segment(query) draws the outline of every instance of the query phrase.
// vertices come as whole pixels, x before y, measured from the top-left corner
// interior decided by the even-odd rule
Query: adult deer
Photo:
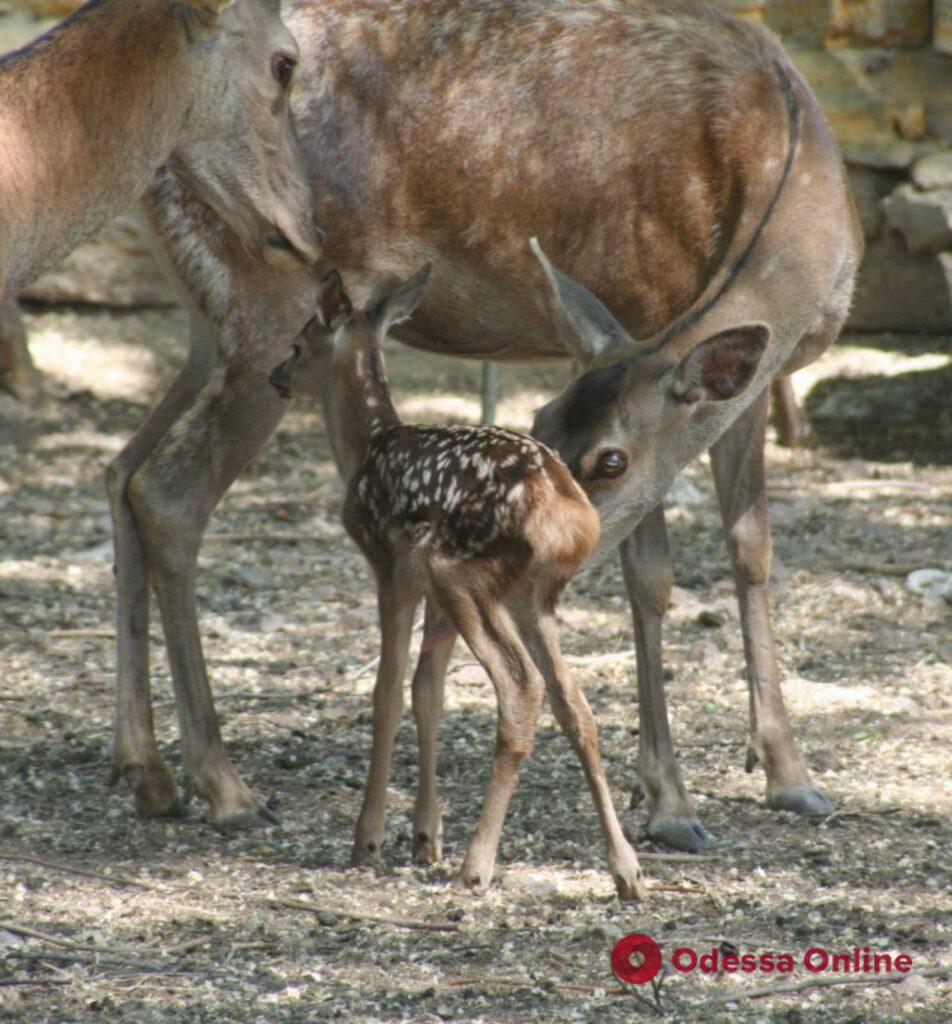
[[[679,848],[698,849],[706,839],[680,775],[668,728],[661,666],[661,627],[672,579],[661,501],[677,470],[710,446],[738,584],[751,690],[751,747],[765,767],[771,805],[811,814],[829,806],[812,786],[783,709],[768,613],[769,534],[764,497],[764,422],[767,384],[817,356],[837,336],[847,312],[862,239],[835,145],[813,96],[777,45],[764,33],[699,0],[517,0],[503,5],[491,0],[316,0],[294,6],[290,21],[303,49],[294,111],[326,238],[326,267],[340,267],[357,302],[380,280],[434,260],[432,284],[413,320],[395,333],[408,344],[449,355],[505,360],[581,357],[595,369],[539,419],[540,430],[586,473],[607,440],[647,471],[589,483],[590,496],[604,517],[604,548],[619,544],[633,610],[638,659],[641,785],[647,800],[650,834]],[[240,826],[270,818],[230,764],[221,741],[201,650],[194,595],[195,565],[204,529],[215,504],[280,419],[284,408],[267,384],[267,372],[308,317],[309,287],[248,262],[240,248],[170,176],[150,196],[151,215],[194,298],[199,324],[190,359],[158,411],[112,467],[119,597],[119,683],[115,767],[132,785],[137,806],[145,815],[177,812],[176,788],[152,734],[147,671],[147,578],[151,573],[163,615],[191,785],[209,801],[212,821]],[[666,373],[707,339],[730,336],[764,348],[745,387],[724,401],[706,387],[665,392]],[[526,243],[534,235],[564,273],[569,300],[550,305],[550,286]],[[418,671],[440,684],[443,650],[427,655]],[[645,353],[647,377],[620,359]],[[593,289],[616,320],[583,289]]]
[[[254,257],[297,269],[318,257],[313,202],[294,138],[287,100],[297,59],[297,44],[279,17],[278,0],[94,0],[26,47],[0,58],[0,301],[5,301],[146,191],[158,167],[167,161],[236,234]],[[0,320],[0,385],[19,394],[29,390],[32,372],[24,337],[9,306]]]

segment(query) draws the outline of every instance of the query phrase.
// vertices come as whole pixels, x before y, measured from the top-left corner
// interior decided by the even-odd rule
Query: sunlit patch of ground
[[[111,548],[101,469],[146,415],[183,356],[187,327],[181,314],[43,313],[28,318],[50,397],[0,453],[0,853],[33,856],[124,878],[113,884],[20,860],[0,860],[0,1018],[18,1021],[377,1021],[622,1022],[651,1015],[609,972],[609,950],[620,935],[634,930],[704,950],[725,940],[746,951],[869,948],[910,953],[915,967],[948,963],[952,618],[905,587],[906,571],[924,566],[952,570],[952,469],[769,448],[775,551],[775,624],[793,717],[814,778],[840,811],[825,822],[806,822],[764,809],[762,774],[744,772],[747,691],[729,568],[705,462],[686,470],[702,501],[670,511],[677,572],[665,651],[672,720],[686,781],[717,843],[709,860],[644,860],[651,899],[637,908],[615,902],[583,776],[547,710],[503,835],[499,883],[484,897],[461,895],[446,885],[477,816],[496,721],[491,689],[469,653],[459,650],[451,670],[440,750],[446,865],[426,870],[408,867],[415,762],[410,715],[397,738],[387,851],[380,871],[346,868],[368,750],[376,610],[368,572],[338,524],[340,492],[317,411],[298,406],[222,504],[201,557],[200,599],[206,650],[227,742],[241,774],[277,802],[282,830],[226,837],[200,825],[138,822],[125,793],[107,788],[113,673]],[[564,652],[598,715],[605,759],[623,820],[639,838],[644,814],[627,808],[637,746],[630,620],[617,566],[611,560],[586,568],[569,588],[561,612]],[[779,981],[775,976],[688,975],[666,979],[660,1004],[670,1020],[856,1022],[948,1020],[949,978],[913,978],[889,988],[826,988],[728,1005],[702,1005],[725,994]],[[476,421],[479,368],[395,348],[387,354],[401,408],[420,421]],[[905,357],[869,339],[853,339],[800,377],[802,393],[832,373],[896,375],[947,365],[940,347]],[[500,421],[525,429],[533,407],[565,381],[564,367],[505,368]],[[181,766],[167,666],[156,621],[152,625],[156,728],[168,759]],[[350,913],[447,926],[443,931],[354,919]],[[53,935],[80,948],[4,932],[4,923]],[[320,916],[273,901],[313,903]]]

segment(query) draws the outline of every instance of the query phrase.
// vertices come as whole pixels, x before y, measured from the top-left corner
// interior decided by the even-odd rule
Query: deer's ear
[[[317,300],[317,317],[326,329],[335,331],[349,321],[353,312],[351,302],[345,291],[339,271],[331,270],[322,281]]]
[[[624,351],[630,352],[635,346],[635,342],[600,300],[582,285],[553,266],[543,251],[537,238],[532,237],[528,243],[542,267],[551,289],[551,304],[557,318],[565,329],[565,339],[578,359],[587,366],[597,359],[601,362],[620,357]]]
[[[408,279],[374,298],[366,310],[369,320],[381,335],[385,335],[391,327],[409,319],[419,303],[425,286],[432,270],[432,262],[427,262],[418,272]]]
[[[212,20],[232,4],[235,0],[176,0],[183,6],[190,8],[198,13],[206,20]]]
[[[735,398],[745,390],[755,375],[770,337],[770,329],[764,324],[751,324],[721,332],[699,343],[674,369],[671,392],[674,398],[685,403],[694,403],[702,401],[721,401]]]

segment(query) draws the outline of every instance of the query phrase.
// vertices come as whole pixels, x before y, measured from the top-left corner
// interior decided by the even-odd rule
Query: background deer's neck
[[[135,200],[147,187],[156,168],[168,158],[185,123],[189,89],[184,28],[174,4],[155,0],[105,0],[88,6],[31,45],[0,59],[0,291],[9,294],[57,261],[104,222]]]

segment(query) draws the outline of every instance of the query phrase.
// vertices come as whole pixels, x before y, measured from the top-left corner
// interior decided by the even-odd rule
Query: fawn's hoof
[[[647,890],[643,880],[639,877],[626,877],[615,874],[614,879],[617,895],[620,901],[627,902],[643,901],[647,899]]]
[[[358,867],[380,863],[383,844],[382,841],[368,840],[359,840],[354,843],[351,855],[351,866]]]
[[[419,865],[433,865],[438,863],[442,860],[441,837],[438,833],[434,836],[427,832],[422,830],[415,833],[413,841],[413,861]]]
[[[770,809],[792,812],[803,816],[824,817],[834,813],[835,809],[832,803],[816,789],[806,783],[784,788],[775,789],[768,795],[767,804]]]
[[[668,817],[649,822],[647,829],[648,836],[654,841],[684,852],[699,852],[707,848],[711,841],[710,835],[697,819]]]

